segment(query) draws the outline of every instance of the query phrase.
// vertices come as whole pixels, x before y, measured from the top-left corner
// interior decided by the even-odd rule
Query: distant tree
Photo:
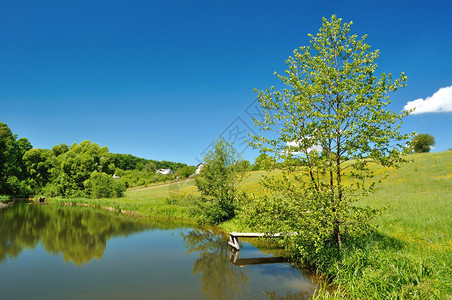
[[[433,136],[429,134],[420,134],[416,136],[412,139],[411,146],[416,153],[421,153],[430,152],[430,151],[435,144],[435,140]]]
[[[201,198],[198,203],[198,209],[196,212],[203,222],[217,224],[231,218],[235,215],[236,201],[238,198],[238,184],[243,178],[243,173],[239,163],[240,159],[236,151],[230,143],[221,138],[215,141],[214,149],[208,152],[204,159],[204,166],[199,174],[195,179],[196,186],[201,193]]]
[[[265,153],[261,153],[255,160],[255,162],[252,169],[255,170],[260,170],[269,169],[273,167],[275,162],[274,159]]]
[[[181,178],[185,178],[189,177],[189,176],[194,174],[196,170],[196,166],[185,166],[176,170],[175,174]]]
[[[249,161],[247,160],[241,160],[237,162],[237,165],[238,169],[242,171],[243,172],[249,171],[251,169],[251,165]]]
[[[153,174],[155,173],[157,169],[154,163],[153,162],[149,162],[147,163],[146,163],[142,169],[142,171],[149,173],[153,173]]]
[[[136,169],[141,171],[144,167],[147,172],[154,172],[158,169],[172,169],[173,171],[183,167],[188,166],[186,164],[182,163],[166,161],[161,161],[151,160],[134,156],[130,154],[120,154],[114,153],[110,155],[112,163],[114,163],[115,167],[124,170],[134,170]]]
[[[94,171],[90,176],[90,178],[83,183],[85,187],[87,195],[93,198],[102,198],[121,197],[126,189],[124,183],[119,179],[115,179],[110,175],[103,172]]]
[[[141,170],[142,169],[144,165],[148,163],[147,159],[137,157],[130,154],[121,154],[114,153],[110,154],[112,162],[113,164],[114,162],[115,167],[119,168],[123,170],[132,170],[137,169]]]
[[[153,160],[149,161],[155,164],[154,165],[156,166],[156,169],[172,169],[173,171],[188,165],[182,163],[166,161],[151,161]]]

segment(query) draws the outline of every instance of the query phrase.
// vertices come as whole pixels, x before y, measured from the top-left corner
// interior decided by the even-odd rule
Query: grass
[[[197,194],[197,190],[194,185],[194,181],[190,180],[177,184],[156,186],[139,190],[131,190],[126,192],[123,198],[93,199],[81,198],[67,199],[59,198],[51,199],[50,203],[60,204],[64,203],[81,204],[88,204],[95,207],[106,207],[124,211],[132,212],[136,215],[140,216],[167,219],[172,219],[191,220],[189,210],[191,195]]]
[[[388,172],[390,176],[378,185],[375,193],[359,201],[358,205],[368,204],[376,208],[386,208],[375,220],[378,230],[372,234],[344,242],[344,249],[339,257],[326,253],[315,262],[319,273],[329,278],[337,288],[333,294],[324,289],[318,291],[317,298],[392,299],[452,299],[452,151],[438,153],[415,154],[408,157],[414,161],[404,165],[399,169],[376,169],[377,176]],[[55,199],[51,202],[78,202],[136,212],[140,215],[152,217],[184,219],[190,220],[189,209],[192,197],[199,195],[192,180],[183,183],[140,190],[127,191],[123,199]],[[242,190],[257,195],[265,193],[258,181],[265,171],[254,171],[242,182]],[[222,225],[223,228],[237,230],[238,223],[233,220]]]
[[[378,229],[372,234],[352,241],[348,241],[340,259],[329,261],[330,265],[321,270],[322,273],[332,276],[332,283],[338,287],[335,294],[330,294],[325,291],[320,291],[319,298],[341,298],[345,297],[367,299],[452,299],[452,150],[440,153],[418,154],[409,157],[415,161],[398,169],[389,170],[390,176],[378,186],[375,193],[361,200],[359,204],[367,204],[377,208],[385,208],[383,212],[375,221]]]

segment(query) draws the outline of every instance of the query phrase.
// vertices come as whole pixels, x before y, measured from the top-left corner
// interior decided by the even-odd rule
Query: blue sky
[[[0,6],[0,122],[7,123],[14,133],[29,139],[35,148],[50,148],[59,143],[78,143],[86,139],[108,147],[112,153],[127,153],[151,159],[177,161],[195,165],[208,145],[220,134],[230,135],[237,129],[239,133],[236,146],[251,161],[258,153],[245,147],[241,139],[244,129],[254,130],[250,116],[256,96],[252,89],[264,89],[279,83],[273,71],[284,72],[285,61],[295,48],[309,43],[308,33],[317,33],[323,17],[330,18],[333,13],[345,21],[353,21],[352,32],[359,35],[368,34],[368,44],[381,51],[377,73],[390,72],[397,76],[404,70],[408,78],[408,86],[391,95],[392,103],[390,109],[400,111],[411,101],[419,99],[426,108],[423,113],[407,116],[401,130],[432,134],[436,140],[435,152],[452,148],[452,112],[436,112],[452,103],[451,89],[438,90],[452,86],[452,29],[450,1],[254,1],[135,1],[82,1],[84,0],[25,1],[1,1]],[[432,105],[440,109],[429,109]]]

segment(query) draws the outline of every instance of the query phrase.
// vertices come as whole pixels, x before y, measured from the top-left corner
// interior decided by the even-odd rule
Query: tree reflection
[[[194,253],[198,253],[198,258],[194,264],[192,275],[201,275],[201,292],[210,299],[220,300],[225,299],[233,299],[238,295],[242,295],[244,286],[249,286],[249,280],[244,269],[238,268],[229,262],[228,245],[226,239],[222,236],[209,231],[193,230],[186,234],[182,234],[188,254]]]
[[[90,261],[94,258],[101,258],[103,254],[108,240],[115,236],[126,236],[132,233],[150,228],[151,224],[142,222],[107,212],[83,207],[57,207],[21,204],[0,211],[0,263],[9,257],[15,258],[25,249],[35,248],[40,241],[45,250],[53,254],[61,253],[66,262],[71,261],[78,266]]]

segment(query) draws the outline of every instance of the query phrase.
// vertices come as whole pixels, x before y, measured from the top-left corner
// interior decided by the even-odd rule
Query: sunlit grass
[[[335,276],[333,283],[340,287],[333,296],[321,291],[321,297],[341,298],[346,296],[375,299],[385,298],[414,299],[452,299],[452,177],[450,176],[452,168],[452,150],[447,152],[409,155],[413,162],[404,165],[399,169],[381,170],[380,173],[389,172],[389,177],[377,186],[375,193],[359,201],[359,205],[367,204],[373,207],[383,209],[382,214],[375,219],[377,230],[376,234],[367,237],[360,241],[352,241],[344,252],[341,260],[334,264],[336,269],[325,271]]]
[[[171,219],[181,219],[190,220],[189,205],[181,205],[181,200],[185,198],[189,195],[196,194],[197,190],[194,184],[193,180],[179,183],[165,185],[137,190],[126,191],[123,198],[89,199],[84,198],[68,199],[52,199],[51,201],[55,203],[61,203],[88,204],[95,207],[113,208],[118,211],[134,212],[135,215],[149,217]],[[177,201],[170,201],[173,199],[177,199]]]

